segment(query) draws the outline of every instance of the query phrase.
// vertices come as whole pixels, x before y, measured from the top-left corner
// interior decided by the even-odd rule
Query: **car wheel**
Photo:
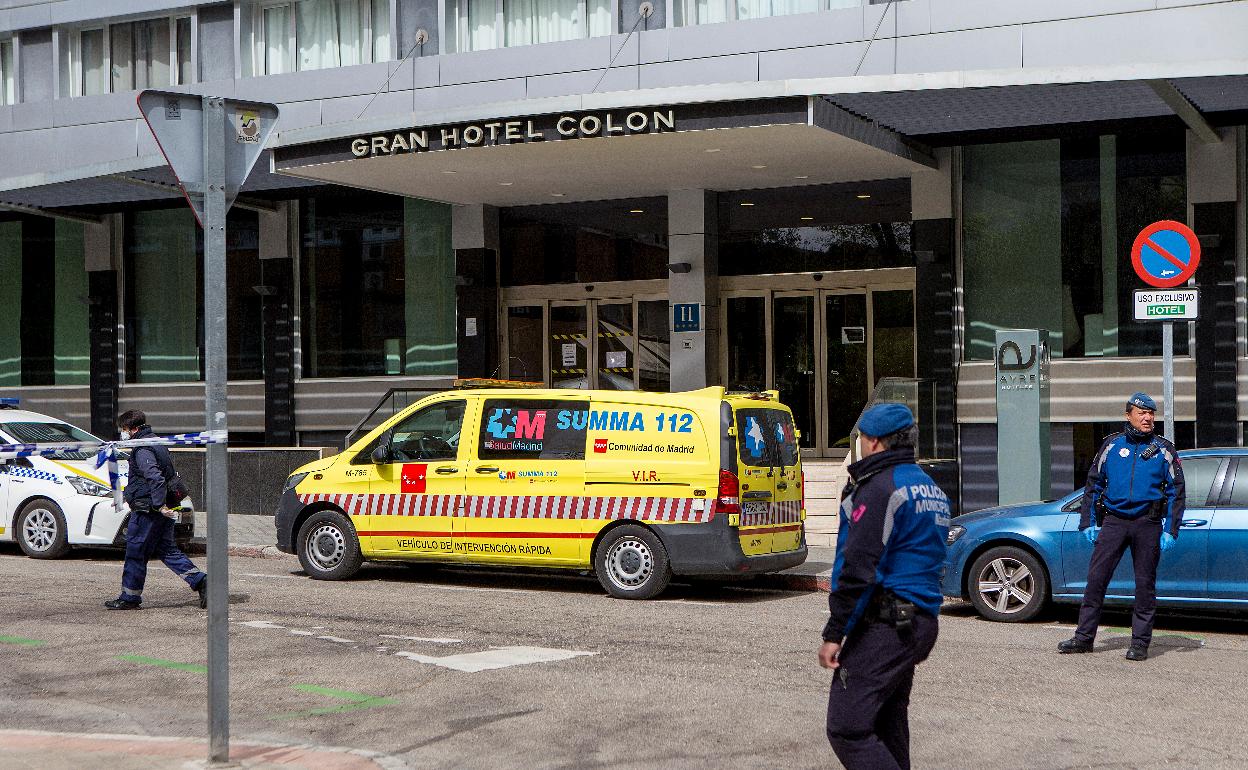
[[[60,507],[49,499],[32,500],[24,506],[17,519],[17,538],[20,546],[26,555],[33,558],[44,559],[53,559],[62,557],[70,550],[67,538],[67,527]]]
[[[359,570],[363,560],[356,531],[347,517],[336,511],[325,510],[313,514],[300,527],[296,542],[296,550],[303,569],[311,578],[323,580],[341,580],[351,577]]]
[[[1048,590],[1048,577],[1043,565],[1033,554],[1020,548],[1009,546],[997,546],[990,549],[976,559],[968,574],[970,600],[978,612],[986,619],[999,622],[1020,622],[1030,620],[1038,614],[1046,602]]]
[[[670,581],[671,569],[665,549],[656,536],[648,529],[635,525],[622,525],[608,532],[599,544],[595,552],[594,565],[596,574],[601,584],[611,596],[624,599],[646,599],[654,597],[664,590]]]

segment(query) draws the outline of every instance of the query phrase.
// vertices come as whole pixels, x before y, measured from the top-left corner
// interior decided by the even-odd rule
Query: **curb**
[[[280,551],[274,546],[230,544],[227,549],[228,556],[235,557],[270,559],[277,559],[286,558],[288,555]],[[193,542],[187,545],[185,552],[192,555],[206,555],[206,543]]]
[[[792,574],[778,573],[757,577],[754,584],[761,587],[775,588],[781,590],[813,592],[830,592],[830,574]]]

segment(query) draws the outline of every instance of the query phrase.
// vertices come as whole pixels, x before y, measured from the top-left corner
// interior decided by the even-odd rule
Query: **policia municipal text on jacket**
[[[1185,503],[1184,474],[1174,444],[1153,432],[1156,403],[1144,393],[1136,393],[1127,401],[1124,431],[1108,436],[1094,458],[1083,497],[1079,528],[1094,545],[1076,635],[1058,646],[1060,653],[1091,653],[1108,584],[1127,547],[1131,549],[1135,578],[1135,596],[1131,644],[1125,657],[1130,660],[1147,660],[1155,614],[1157,566],[1162,552],[1172,547],[1178,537]]]
[[[142,594],[145,583],[148,560],[159,558],[193,590],[199,592],[199,607],[206,608],[207,585],[206,576],[177,546],[174,539],[174,522],[168,514],[168,489],[177,477],[168,449],[162,446],[142,446],[131,451],[129,478],[123,495],[130,508],[126,539],[126,550],[121,593],[116,599],[105,602],[106,608],[115,610],[138,609],[142,606]],[[123,439],[149,437],[154,435],[143,412],[131,409],[118,417],[118,426]]]
[[[859,422],[861,459],[849,467],[851,480],[842,495],[839,536],[831,579],[830,612],[819,653],[820,665],[834,670],[826,722],[827,736],[838,758],[849,769],[909,768],[908,704],[916,665],[926,659],[937,639],[937,618],[942,601],[940,579],[951,513],[947,496],[914,461],[915,427],[909,408],[900,404],[880,404],[866,411]]]

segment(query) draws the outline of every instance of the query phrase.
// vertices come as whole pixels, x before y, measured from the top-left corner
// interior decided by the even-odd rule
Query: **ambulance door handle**
[[[475,469],[478,474],[493,474],[499,472],[499,467],[493,466],[483,466]]]
[[[788,486],[786,482],[781,481],[776,484],[778,490],[785,490],[789,487]]]
[[[454,467],[444,467],[446,466],[437,468],[435,472],[442,475],[452,475],[457,473],[458,469]]]
[[[746,492],[741,495],[742,499],[748,500],[769,499],[773,496],[769,491],[754,491],[752,492]]]

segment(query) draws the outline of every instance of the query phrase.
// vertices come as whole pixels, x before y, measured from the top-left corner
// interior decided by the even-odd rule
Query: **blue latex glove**
[[[1091,544],[1095,544],[1099,534],[1100,527],[1093,525],[1087,528],[1083,531],[1087,540]]]
[[[1175,545],[1177,539],[1168,532],[1162,532],[1160,539],[1160,548],[1162,552],[1167,551]]]

